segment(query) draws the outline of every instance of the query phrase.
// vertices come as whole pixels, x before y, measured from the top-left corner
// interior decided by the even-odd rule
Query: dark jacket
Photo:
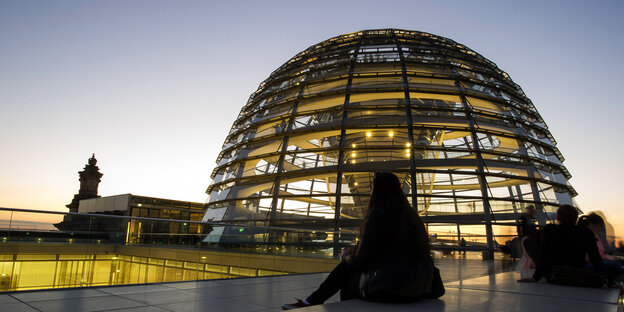
[[[578,268],[584,268],[586,255],[588,255],[596,271],[604,272],[604,265],[597,248],[594,236],[588,227],[567,225],[554,225],[552,224],[545,227],[542,234],[542,254],[536,265],[536,270],[533,276],[534,280],[538,280],[542,277],[549,277],[553,266],[570,266]]]

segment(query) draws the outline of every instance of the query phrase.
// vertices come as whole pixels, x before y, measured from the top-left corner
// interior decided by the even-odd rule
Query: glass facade
[[[500,225],[510,225],[528,204],[534,205],[551,217],[559,204],[574,204],[575,189],[567,182],[571,175],[563,165],[564,159],[540,114],[518,85],[492,62],[463,45],[444,37],[422,32],[392,29],[361,31],[332,38],[302,51],[272,73],[249,98],[227,136],[213,173],[204,220],[236,220],[273,225],[312,225],[338,228],[357,227],[368,205],[372,177],[375,171],[394,172],[403,183],[405,192],[413,205],[430,225],[454,229],[455,239],[459,240],[462,228],[478,228],[490,249],[494,246],[493,237]]]

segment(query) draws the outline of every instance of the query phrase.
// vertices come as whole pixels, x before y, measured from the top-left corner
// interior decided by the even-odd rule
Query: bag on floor
[[[527,278],[532,277],[535,271],[535,266],[533,262],[528,255],[523,255],[516,267],[516,270],[520,272],[521,274],[521,278]]]
[[[440,275],[439,270],[432,264],[420,264],[411,266],[391,265],[385,266],[376,270],[362,273],[360,279],[360,293],[362,298],[366,300],[385,302],[414,302],[424,297],[433,298],[437,298],[443,295],[445,291]]]

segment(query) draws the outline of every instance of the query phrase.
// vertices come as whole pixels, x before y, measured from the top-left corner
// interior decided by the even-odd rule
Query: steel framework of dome
[[[492,229],[516,219],[526,205],[532,204],[551,215],[559,204],[574,204],[575,190],[567,183],[571,175],[562,164],[563,159],[543,119],[518,85],[492,62],[463,45],[449,39],[424,32],[390,29],[360,31],[335,37],[312,46],[291,59],[271,74],[251,96],[234,123],[219,156],[207,191],[209,195],[207,219],[220,210],[223,220],[261,220],[268,224],[324,224],[336,230],[343,226],[356,226],[367,206],[374,171],[390,171],[399,176],[409,200],[430,225],[443,224],[456,226],[459,239],[462,226],[478,225],[492,248]]]

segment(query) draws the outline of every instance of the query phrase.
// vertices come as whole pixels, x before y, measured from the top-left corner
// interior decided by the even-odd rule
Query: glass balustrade
[[[358,224],[348,224],[336,230],[333,224],[305,224],[292,221],[290,226],[262,226],[262,220],[242,220],[207,222],[122,216],[101,214],[69,213],[35,210],[0,208],[0,291],[149,283],[277,275],[299,273],[328,272],[336,265],[341,248],[357,243]],[[457,257],[480,258],[480,252],[487,248],[485,235],[479,233],[481,226],[460,225],[438,222],[429,224],[434,257]],[[502,244],[513,236],[510,226],[501,226],[497,238]],[[458,243],[463,237],[466,245]]]

